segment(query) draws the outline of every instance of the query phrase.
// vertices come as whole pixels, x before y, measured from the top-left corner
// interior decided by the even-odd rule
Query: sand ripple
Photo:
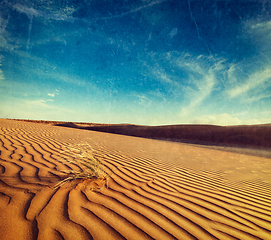
[[[191,146],[185,144],[173,143],[73,129],[34,123],[20,122],[9,120],[0,120],[0,213],[0,239],[138,239],[271,239],[271,184],[270,159]],[[61,170],[81,169],[76,164],[68,163],[65,159],[69,154],[66,150],[70,147],[86,143],[90,145],[93,156],[102,162],[105,170],[110,176],[108,185],[99,190],[93,191],[94,183],[88,180],[77,180],[55,189],[54,187],[63,177]]]

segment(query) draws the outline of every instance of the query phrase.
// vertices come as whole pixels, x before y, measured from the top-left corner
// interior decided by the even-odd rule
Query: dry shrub
[[[95,158],[92,154],[92,147],[88,144],[80,144],[76,145],[67,146],[67,150],[62,152],[69,156],[64,158],[64,160],[80,169],[81,170],[60,170],[64,175],[64,179],[59,182],[59,183],[55,185],[55,188],[58,188],[67,183],[71,181],[79,179],[96,181],[98,180],[103,183],[101,188],[108,183],[109,175],[103,170],[103,166],[99,160]],[[61,157],[63,158],[63,154]]]

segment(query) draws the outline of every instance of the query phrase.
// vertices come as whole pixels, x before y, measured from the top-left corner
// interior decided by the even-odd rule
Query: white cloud
[[[42,99],[37,100],[33,100],[23,99],[10,97],[6,97],[0,102],[1,108],[0,113],[2,117],[13,118],[41,119],[62,120],[69,119],[69,116],[74,116],[76,112],[70,109],[58,106],[53,105]]]
[[[271,21],[266,21],[268,22],[263,22],[255,24],[251,24],[251,29],[255,31],[261,32],[268,35],[271,35]]]
[[[92,20],[90,20],[86,18],[80,18],[72,17],[73,13],[76,9],[68,7],[58,9],[57,13],[54,13],[52,8],[50,13],[44,11],[33,9],[35,8],[25,6],[18,3],[16,3],[12,8],[21,13],[25,13],[29,18],[36,17],[40,17],[46,19],[51,19],[59,21],[64,21],[68,22],[81,21],[87,23],[92,23]],[[130,10],[129,11],[114,15],[109,14],[108,16],[104,16],[93,19],[96,21],[99,20],[107,20],[116,18],[120,18],[126,15],[136,12],[140,11],[143,9],[154,6],[154,5],[159,4],[167,0],[154,0],[143,5],[136,7],[135,7]]]
[[[230,125],[244,125],[263,124],[270,123],[271,121],[271,117],[255,119],[251,119],[249,118],[245,119],[241,119],[237,117],[231,115],[227,113],[224,113],[222,114],[204,115],[204,116],[193,119],[190,120],[191,123],[198,124],[208,124],[225,126]]]
[[[32,18],[33,16],[37,17],[41,17],[47,19],[61,20],[62,21],[73,22],[75,18],[67,16],[67,15],[56,13],[57,14],[51,13],[46,13],[42,11],[34,9],[35,8],[30,8],[26,6],[16,3],[12,8],[21,13],[25,13],[28,17],[28,18]],[[70,14],[71,10],[70,8],[68,12],[67,10],[66,13]]]
[[[164,83],[166,83],[172,86],[173,87],[178,88],[182,88],[182,85],[178,82],[173,80],[174,77],[168,74],[167,74],[160,70],[157,70],[153,71],[153,73],[156,77],[160,81]]]
[[[202,124],[207,124],[222,125],[237,125],[241,124],[241,120],[239,118],[231,116],[230,114],[225,113],[223,114],[219,114],[207,115],[194,119],[191,120],[191,123]]]
[[[246,23],[245,29],[248,33],[252,40],[253,40],[254,44],[257,44],[257,51],[263,56],[268,59],[270,59],[270,54],[271,50],[270,46],[271,36],[271,21],[266,21],[254,24],[256,23],[252,21]]]
[[[35,107],[39,106],[45,108],[52,108],[51,104],[50,106],[46,104],[49,100],[49,102],[55,101],[51,99],[45,100],[41,99],[39,100],[24,100],[27,105],[30,106],[34,106],[32,107],[37,106]]]
[[[47,95],[51,97],[54,97],[56,95],[54,94],[48,93]]]
[[[162,55],[151,53],[149,55],[152,60],[153,64],[145,64],[155,78],[166,86],[168,91],[167,95],[168,97],[170,92],[173,95],[172,98],[180,100],[179,106],[180,110],[179,116],[185,120],[197,110],[198,110],[199,106],[210,97],[213,91],[217,91],[215,87],[221,80],[220,78],[225,67],[224,64],[225,60],[221,59],[215,59],[208,56],[201,55],[197,56],[193,56],[190,54],[183,54],[173,51]]]
[[[150,103],[152,101],[144,95],[140,94],[142,95],[137,95],[139,94],[135,95],[138,99],[139,97],[139,104],[144,105],[146,105]]]
[[[210,66],[206,66],[205,62],[206,58],[201,55],[194,60],[189,56],[189,60],[178,59],[178,63],[179,67],[185,67],[189,73],[189,81],[191,84],[189,98],[187,99],[189,103],[188,105],[182,108],[181,115],[183,116],[187,116],[209,96],[210,96],[217,82],[216,74],[222,69],[221,64],[223,62],[219,62]]]
[[[243,83],[238,86],[235,86],[229,90],[228,91],[229,96],[232,98],[242,95],[250,91],[258,88],[262,86],[262,84],[268,83],[270,86],[271,72],[271,68],[266,68],[265,70],[256,72],[248,78],[246,82]]]
[[[250,38],[250,42],[254,45],[257,50],[258,54],[252,58],[248,58],[243,62],[236,64],[232,64],[231,68],[227,71],[228,77],[228,87],[224,92],[231,98],[235,98],[240,97],[243,102],[256,102],[262,99],[270,97],[269,91],[267,88],[271,87],[271,73],[270,56],[271,50],[270,46],[271,36],[271,21],[265,21],[259,22],[257,18],[256,22],[255,24],[255,20],[246,21],[244,24],[244,33]],[[261,67],[259,70],[259,65]]]
[[[258,94],[260,95],[249,97],[245,97],[247,98],[242,99],[242,101],[248,103],[257,102],[263,99],[266,99],[271,97],[271,94]]]
[[[176,28],[172,29],[172,30],[169,34],[170,38],[173,38],[176,34],[177,36],[178,31],[178,30],[179,29]]]
[[[214,77],[214,73],[211,69],[197,84],[198,88],[198,92],[197,90],[193,95],[195,95],[190,100],[190,104],[182,109],[182,114],[186,114],[197,106],[205,99],[210,95],[216,82],[215,75]]]
[[[2,70],[0,68],[0,81],[3,80],[5,80],[5,78]]]

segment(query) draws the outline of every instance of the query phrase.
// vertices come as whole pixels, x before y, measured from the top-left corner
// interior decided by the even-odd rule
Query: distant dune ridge
[[[241,147],[271,149],[271,124],[249,125],[226,126],[208,125],[197,125],[193,124],[179,125],[146,126],[142,125],[124,124],[108,124],[86,123],[63,122],[53,121],[45,121],[23,120],[21,121],[26,121],[43,123],[66,127],[111,133],[131,136],[165,140],[176,141],[206,145]]]
[[[271,125],[239,126],[232,126],[226,127],[211,125],[179,125],[157,126],[143,126],[131,125],[91,126],[80,126],[73,123],[56,124],[59,126],[71,127],[89,130],[105,132],[140,137],[180,141],[202,144],[208,144],[221,145],[245,147],[252,147],[271,148]]]
[[[231,144],[240,146],[263,147],[269,151],[270,147],[270,125],[246,127],[191,126],[187,128],[180,126],[170,126],[154,127],[123,125],[118,126],[110,125],[91,126],[87,124],[54,122],[63,126],[56,126],[39,122],[31,122],[0,119],[0,239],[136,239],[271,239],[271,158],[218,150],[179,142],[161,141],[146,138],[171,139],[175,141],[182,131],[182,140],[208,143]],[[83,179],[71,181],[58,188],[54,188],[63,178],[63,170],[73,170],[80,171],[81,167],[76,161],[70,162],[66,160],[75,156],[73,150],[85,144],[89,146],[88,153],[103,164],[103,170],[110,176],[106,186],[101,187],[102,182]],[[122,135],[107,133],[111,131]],[[102,132],[92,131],[99,128]]]

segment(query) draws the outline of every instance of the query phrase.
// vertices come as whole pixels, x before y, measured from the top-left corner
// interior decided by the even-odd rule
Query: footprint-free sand
[[[215,149],[182,143],[154,140],[50,125],[46,124],[0,119],[0,239],[28,239],[69,239],[73,240],[90,239],[162,239],[271,239],[271,158]],[[85,146],[89,146],[88,153],[101,162],[105,171],[110,177],[104,186],[97,180],[75,180],[56,188],[63,176],[62,170],[80,170],[80,166],[73,162],[69,162],[65,159],[73,156],[69,149]]]

